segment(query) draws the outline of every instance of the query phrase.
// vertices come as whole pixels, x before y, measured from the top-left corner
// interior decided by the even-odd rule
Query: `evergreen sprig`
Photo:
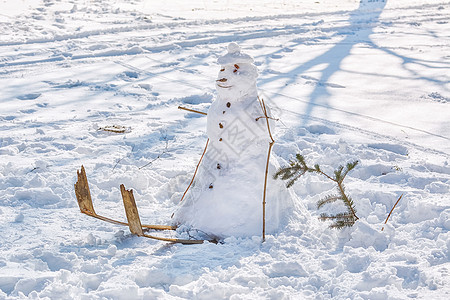
[[[334,175],[333,177],[323,172],[318,164],[317,164],[312,168],[307,165],[304,157],[300,154],[296,154],[296,160],[292,160],[289,162],[289,166],[281,167],[274,176],[275,179],[287,180],[286,186],[289,188],[302,176],[307,172],[320,174],[324,176],[337,184],[337,193],[333,195],[329,195],[324,198],[319,200],[316,207],[319,209],[327,204],[333,203],[338,200],[342,201],[347,209],[347,212],[330,215],[324,213],[320,215],[319,219],[323,221],[331,220],[334,222],[329,226],[332,228],[341,229],[345,227],[350,227],[359,219],[356,214],[355,206],[353,200],[345,192],[345,187],[343,182],[348,173],[356,167],[359,162],[358,160],[349,163],[345,166],[340,166],[334,171]]]
[[[288,180],[286,185],[289,189],[295,182],[297,180],[303,175],[307,172],[316,172],[320,169],[312,169],[307,166],[303,156],[299,154],[296,154],[296,161],[291,160],[288,166],[283,167],[278,170],[274,176],[275,179],[280,178],[283,180]],[[319,168],[319,166],[317,165],[314,167]]]

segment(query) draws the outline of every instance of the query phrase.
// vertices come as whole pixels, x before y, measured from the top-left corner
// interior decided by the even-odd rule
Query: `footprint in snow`
[[[29,93],[31,94],[26,94],[15,97],[20,100],[32,100],[36,99],[41,96],[41,93]]]
[[[314,134],[328,134],[332,135],[336,132],[332,129],[326,126],[318,124],[314,124],[316,125],[311,125],[305,128],[311,133]]]
[[[283,73],[279,71],[276,71],[272,69],[268,68],[270,69],[266,69],[264,73],[273,74],[278,74],[276,75],[281,74]]]
[[[103,50],[108,48],[109,47],[105,44],[97,44],[93,45],[87,48],[90,50],[93,51]]]
[[[420,98],[427,99],[438,102],[443,103],[450,103],[450,98],[442,96],[442,95],[437,92],[433,92],[425,96],[423,96]]]
[[[81,86],[86,85],[85,83],[79,80],[74,80],[70,79],[64,82],[60,82],[44,81],[44,82],[48,84],[54,88],[65,88],[70,89],[68,88],[73,88]]]
[[[208,93],[205,93],[201,95],[193,95],[177,99],[178,100],[185,104],[196,105],[196,104],[211,103],[212,99],[213,99],[213,95]]]
[[[126,71],[118,75],[117,76],[117,77],[125,81],[131,81],[135,80],[139,78],[139,74],[138,72],[130,71]]]
[[[409,155],[408,154],[408,148],[407,148],[404,146],[395,144],[381,143],[372,143],[367,145],[369,146],[367,147],[378,150],[383,150],[405,156]]]
[[[20,110],[20,112],[26,114],[30,114],[36,112],[36,110],[34,109],[28,109],[24,110]]]
[[[315,80],[309,80],[305,82],[305,85],[319,86],[323,86],[333,88],[344,88],[346,87],[338,84],[332,83],[331,83]]]
[[[181,63],[177,62],[167,62],[169,63],[164,63],[159,65],[158,67],[163,68],[168,68],[177,66]]]
[[[306,75],[302,75],[299,77],[306,80],[304,84],[306,85],[319,86],[323,86],[333,88],[345,88],[345,86],[333,83],[330,83],[325,81],[321,81],[321,80],[311,76]]]
[[[152,86],[150,84],[142,83],[141,83],[137,85],[139,86],[139,87],[145,90],[150,91],[152,90]]]
[[[439,181],[435,181],[425,186],[424,190],[435,194],[448,194],[450,190],[450,185],[444,182]]]

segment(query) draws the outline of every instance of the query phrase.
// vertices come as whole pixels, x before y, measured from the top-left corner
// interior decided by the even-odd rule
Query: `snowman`
[[[216,82],[217,96],[207,112],[207,126],[208,144],[194,180],[174,214],[173,219],[175,225],[185,225],[201,231],[211,236],[222,238],[229,236],[244,237],[261,235],[263,226],[263,196],[265,193],[265,231],[270,234],[275,233],[285,225],[295,209],[293,192],[287,190],[283,182],[274,180],[273,175],[279,166],[272,156],[267,164],[270,144],[275,126],[268,109],[258,97],[256,85],[257,69],[251,56],[242,52],[237,43],[229,43],[228,52],[217,60],[221,67]]]

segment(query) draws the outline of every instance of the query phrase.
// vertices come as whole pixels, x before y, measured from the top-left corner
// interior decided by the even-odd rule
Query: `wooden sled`
[[[202,244],[205,240],[192,240],[160,237],[147,234],[144,232],[151,230],[176,230],[178,226],[162,225],[149,225],[141,224],[140,218],[132,190],[127,190],[123,184],[120,187],[121,192],[126,215],[128,223],[119,221],[99,215],[95,212],[85,171],[84,166],[81,166],[81,171],[76,170],[78,179],[74,186],[77,200],[81,213],[117,225],[128,226],[132,234],[157,240],[174,243],[189,244]]]

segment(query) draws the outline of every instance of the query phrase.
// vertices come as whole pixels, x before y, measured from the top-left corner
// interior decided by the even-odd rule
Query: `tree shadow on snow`
[[[383,0],[373,0],[369,3],[372,13],[368,14],[366,5],[366,1],[361,1],[358,8],[350,14],[349,23],[337,33],[346,37],[322,54],[296,67],[288,73],[284,73],[261,81],[262,84],[282,78],[287,78],[288,80],[285,85],[288,86],[295,83],[297,76],[306,72],[320,65],[327,65],[321,72],[320,78],[309,78],[317,82],[309,97],[308,105],[304,113],[306,116],[310,116],[317,104],[323,105],[327,105],[327,99],[330,95],[328,81],[333,75],[341,69],[341,65],[344,59],[349,56],[351,51],[355,45],[362,43],[366,43],[371,40],[370,36],[387,2]],[[305,124],[309,118],[304,118]],[[281,92],[282,87],[278,92]]]
[[[419,74],[416,67],[437,68],[447,68],[433,65],[439,62],[408,57],[400,54],[391,48],[383,47],[376,44],[371,37],[388,0],[365,0],[360,2],[358,9],[350,13],[348,24],[341,28],[336,29],[336,34],[345,36],[344,38],[324,53],[296,67],[289,72],[277,74],[278,75],[260,81],[260,85],[285,78],[287,81],[285,87],[295,83],[298,76],[314,81],[315,86],[309,97],[307,107],[303,113],[305,115],[303,127],[305,126],[309,118],[312,114],[316,106],[326,107],[330,94],[329,89],[343,87],[328,83],[328,81],[336,72],[341,71],[341,65],[344,59],[351,55],[352,49],[359,44],[364,44],[369,47],[374,49],[383,51],[390,56],[400,59],[402,67],[416,78],[443,85],[449,82]],[[323,69],[319,78],[315,78],[300,75],[319,66],[325,66]],[[397,79],[402,77],[383,74],[369,74],[377,76],[388,76]],[[269,58],[280,54],[276,53],[287,49],[283,49],[272,54]],[[284,89],[284,85],[276,92],[280,92]],[[306,41],[303,38],[297,45]],[[363,70],[357,73],[366,74]]]

